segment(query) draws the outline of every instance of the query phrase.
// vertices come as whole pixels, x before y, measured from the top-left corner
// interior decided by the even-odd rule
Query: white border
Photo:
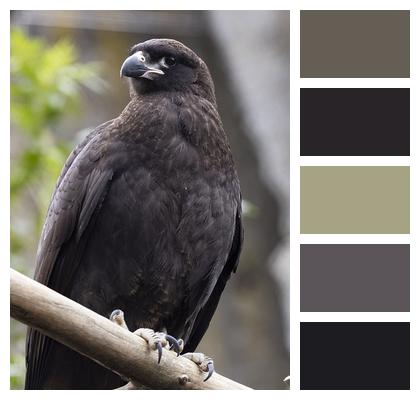
[[[381,399],[410,398],[419,396],[420,356],[420,275],[419,231],[420,210],[413,205],[420,204],[419,188],[420,174],[418,133],[420,128],[418,115],[420,110],[419,93],[419,56],[420,20],[418,14],[419,6],[417,0],[383,1],[368,0],[342,1],[293,0],[287,1],[278,0],[240,1],[217,0],[197,2],[181,0],[176,2],[155,0],[151,2],[127,1],[110,2],[83,0],[63,1],[59,2],[40,0],[35,3],[30,1],[3,1],[0,20],[1,56],[0,70],[3,83],[9,82],[10,73],[8,64],[9,50],[9,9],[16,9],[115,9],[239,9],[280,9],[291,10],[291,148],[291,353],[291,362],[292,390],[288,392],[264,391],[257,393],[219,392],[217,396],[250,398],[256,395],[274,399],[282,397],[320,399],[345,399],[357,397],[363,399]],[[299,87],[411,87],[411,157],[397,165],[411,165],[411,235],[351,235],[355,243],[411,243],[411,310],[410,314],[411,328],[411,391],[298,391],[299,385],[299,321],[310,317],[299,311],[299,242],[315,243],[317,239],[307,235],[299,236],[299,166],[309,161],[299,157]],[[387,84],[381,79],[346,80],[337,78],[331,79],[300,79],[299,40],[299,9],[411,9],[411,79],[386,79]],[[8,312],[9,288],[7,267],[9,263],[9,205],[8,201],[9,185],[9,131],[10,127],[9,112],[9,87],[5,84],[1,93],[2,99],[1,115],[0,178],[2,189],[0,213],[2,269],[0,279],[2,302],[4,313]],[[57,396],[55,392],[33,392],[9,391],[9,332],[3,328],[0,332],[1,338],[1,380],[2,396],[41,398]],[[190,396],[206,398],[215,394],[210,392],[140,392],[118,392],[120,396],[144,397],[154,398],[168,395],[175,399],[183,399]],[[345,235],[340,235],[335,240],[339,243],[354,243]],[[396,317],[388,313],[380,313],[381,320],[391,320]],[[75,392],[60,392],[61,397],[74,397]],[[111,392],[101,391],[98,395],[106,397],[116,396]],[[323,235],[324,243],[332,243],[329,235]],[[381,160],[379,164],[395,165]],[[359,318],[367,313],[356,313]],[[322,165],[328,165],[328,161],[324,160]],[[368,161],[364,160],[363,165],[369,165]],[[89,394],[82,391],[81,396]]]
[[[299,242],[300,230],[300,167],[299,163],[300,145],[300,36],[300,11],[292,9],[290,13],[290,121],[290,377],[291,375],[290,387],[291,391],[298,389],[300,385],[300,290],[300,246]]]

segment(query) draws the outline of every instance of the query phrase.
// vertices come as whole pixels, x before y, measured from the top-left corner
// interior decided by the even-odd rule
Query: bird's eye
[[[166,56],[167,57],[163,57],[163,61],[164,63],[167,67],[171,67],[175,65],[176,65],[176,59],[174,57]]]

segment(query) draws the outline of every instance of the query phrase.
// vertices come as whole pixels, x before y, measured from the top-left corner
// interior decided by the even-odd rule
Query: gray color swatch
[[[300,284],[301,312],[410,312],[410,249],[408,244],[342,244],[328,245],[306,244],[301,246],[300,252],[301,256]]]
[[[394,77],[405,78],[410,76],[410,11],[401,10],[307,10],[301,11],[300,20],[301,78],[332,78],[336,77],[379,78]]]

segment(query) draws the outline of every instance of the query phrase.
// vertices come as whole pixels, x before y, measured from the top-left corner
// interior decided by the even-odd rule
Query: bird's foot
[[[214,367],[214,363],[213,359],[209,357],[202,353],[197,353],[193,352],[195,353],[186,353],[181,356],[183,356],[194,362],[194,363],[198,365],[199,369],[203,372],[207,372],[207,376],[204,380],[204,382],[208,380],[213,374],[215,370]]]
[[[110,315],[109,319],[113,322],[122,327],[128,330],[124,317],[124,313],[122,310],[118,309],[115,309]]]
[[[184,344],[182,339],[177,339],[172,336],[167,334],[163,332],[156,332],[151,329],[147,328],[140,328],[133,333],[144,339],[152,350],[157,350],[158,354],[158,363],[160,363],[162,355],[163,349],[164,348],[175,351],[178,357],[183,348]]]
[[[135,334],[139,336],[143,339],[148,343],[150,349],[157,350],[158,354],[158,363],[160,363],[163,351],[163,347],[164,348],[175,351],[178,357],[182,351],[184,346],[184,343],[182,339],[177,339],[170,335],[164,332],[156,332],[151,329],[147,328],[140,328],[133,332]],[[128,330],[124,317],[123,311],[119,310],[114,310],[109,317],[111,321]]]

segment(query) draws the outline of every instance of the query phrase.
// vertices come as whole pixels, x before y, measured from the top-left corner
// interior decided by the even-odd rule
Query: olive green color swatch
[[[408,234],[410,230],[410,171],[408,166],[302,166],[301,170],[300,197],[300,229],[302,234]]]
[[[311,78],[406,78],[410,77],[410,12],[406,10],[302,10],[300,16],[300,42],[301,78]]]

